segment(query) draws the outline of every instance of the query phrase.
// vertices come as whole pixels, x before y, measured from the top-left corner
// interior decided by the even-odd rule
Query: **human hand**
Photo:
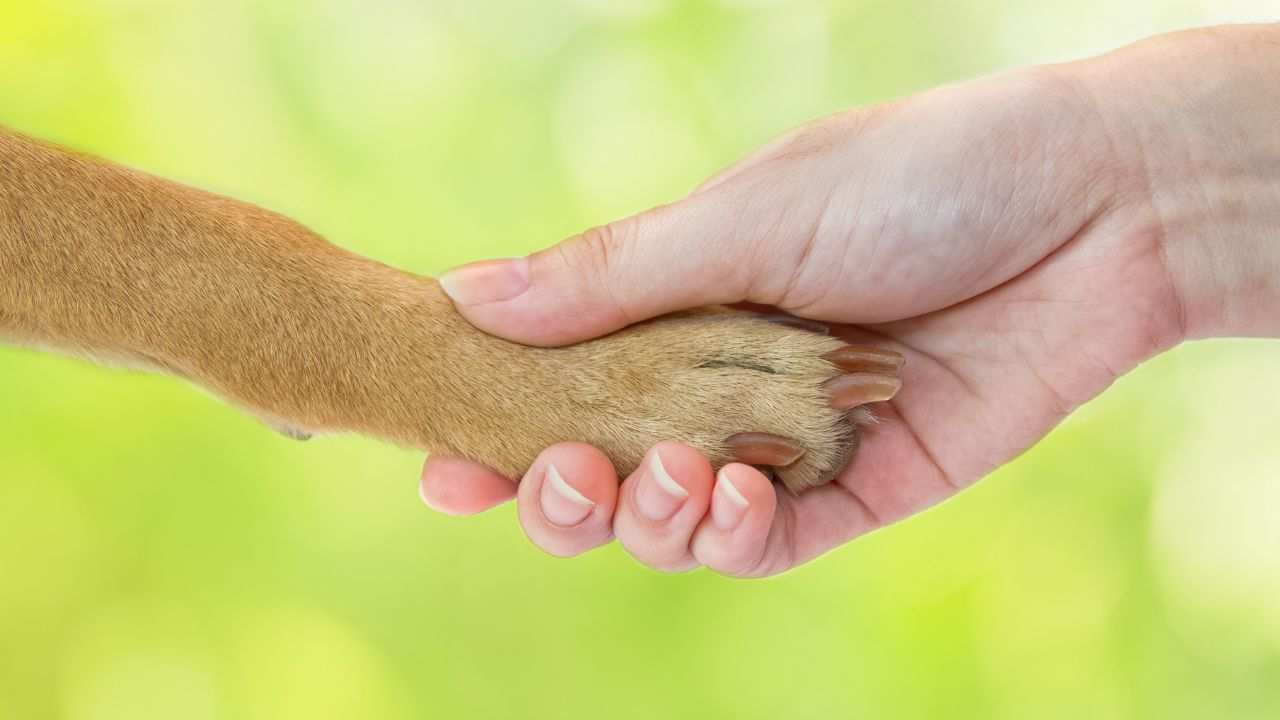
[[[716,473],[698,453],[678,443],[661,443],[622,485],[602,453],[581,444],[548,447],[519,485],[485,468],[448,457],[429,457],[423,473],[422,496],[432,507],[465,515],[518,496],[520,521],[535,544],[557,555],[577,554],[616,537],[639,561],[662,570],[682,570],[701,565],[735,576],[772,575],[947,497],[1023,452],[1073,410],[1137,364],[1189,336],[1264,330],[1238,291],[1250,274],[1279,266],[1274,252],[1263,266],[1203,260],[1249,256],[1259,217],[1280,206],[1273,186],[1238,196],[1256,198],[1247,224],[1186,187],[1211,176],[1213,192],[1247,187],[1278,156],[1275,125],[1249,125],[1268,152],[1242,151],[1223,142],[1267,112],[1232,114],[1227,107],[1265,108],[1274,120],[1279,98],[1242,100],[1216,80],[1226,74],[1244,86],[1268,64],[1240,49],[1250,43],[1226,30],[1163,38],[1095,61],[1017,72],[934,91],[893,104],[841,113],[793,132],[738,163],[679,202],[587,232],[526,259],[476,264],[441,279],[462,314],[484,330],[521,342],[544,346],[580,341],[668,312],[710,304],[748,302],[831,324],[833,333],[856,343],[888,346],[906,355],[902,392],[881,411],[853,464],[830,485],[795,495],[776,490],[762,473],[735,463]],[[1215,236],[1243,239],[1226,255],[1199,242],[1211,226]],[[1176,130],[1201,122],[1219,127],[1187,139]],[[1206,119],[1207,93],[1219,104]]]

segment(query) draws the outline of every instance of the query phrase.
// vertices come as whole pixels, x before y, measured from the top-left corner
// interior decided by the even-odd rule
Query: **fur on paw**
[[[752,314],[717,309],[670,316],[633,326],[613,335],[572,348],[580,355],[564,387],[570,403],[590,424],[579,429],[583,437],[609,453],[623,474],[635,469],[648,447],[661,440],[683,441],[705,453],[717,467],[730,462],[744,462],[768,471],[794,493],[829,482],[851,460],[859,439],[858,427],[873,419],[866,405],[891,399],[899,389],[903,357],[893,350],[851,345],[827,335]]]

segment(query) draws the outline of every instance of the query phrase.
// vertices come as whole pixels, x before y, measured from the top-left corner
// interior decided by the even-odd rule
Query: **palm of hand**
[[[782,284],[755,290],[762,300],[805,316],[858,321],[832,330],[853,342],[890,344],[908,356],[902,392],[876,413],[884,421],[871,429],[856,462],[830,486],[779,500],[779,518],[787,527],[786,565],[803,561],[860,534],[913,513],[946,498],[1027,449],[1079,405],[1097,395],[1119,376],[1181,337],[1178,303],[1160,250],[1158,218],[1136,188],[1138,179],[1115,174],[1110,139],[1069,93],[1045,92],[1040,79],[1024,105],[1004,86],[997,94],[1014,102],[988,106],[933,94],[874,115],[831,119],[797,133],[735,169],[721,182],[749,183],[751,174],[793,174],[800,194],[862,165],[854,179],[833,181],[845,195],[827,202],[804,251],[805,263]],[[856,132],[833,132],[842,123]],[[957,117],[954,107],[971,108]]]

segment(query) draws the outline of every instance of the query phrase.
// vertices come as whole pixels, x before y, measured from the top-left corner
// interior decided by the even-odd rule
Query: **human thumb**
[[[744,211],[750,208],[747,195],[738,188],[696,194],[681,201],[595,228],[527,257],[477,262],[446,272],[438,281],[461,313],[478,328],[520,343],[545,346],[571,343],[602,335],[639,321],[681,309],[746,300],[757,270],[747,260],[761,257],[751,244],[759,239],[744,230]]]

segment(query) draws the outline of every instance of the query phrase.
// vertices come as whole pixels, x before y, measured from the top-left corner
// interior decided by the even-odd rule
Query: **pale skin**
[[[1072,411],[1142,362],[1187,340],[1229,336],[1280,337],[1280,25],[1255,25],[1199,30],[1156,38],[1093,60],[1017,71],[819,120],[774,142],[718,175],[683,200],[575,237],[526,259],[467,266],[441,279],[462,314],[482,330],[523,343],[552,346],[584,340],[662,313],[709,304],[751,302],[831,325],[834,335],[902,352],[902,392],[874,409],[881,422],[871,428],[852,464],[827,485],[791,495],[748,464],[729,463],[717,473],[698,451],[676,442],[660,442],[622,482],[605,456],[592,446],[566,442],[546,448],[520,482],[445,454],[427,459],[420,489],[428,505],[453,514],[475,513],[515,497],[522,526],[534,544],[555,555],[575,555],[616,539],[638,560],[661,571],[681,571],[703,566],[734,577],[774,575],[949,497],[1025,451]]]

